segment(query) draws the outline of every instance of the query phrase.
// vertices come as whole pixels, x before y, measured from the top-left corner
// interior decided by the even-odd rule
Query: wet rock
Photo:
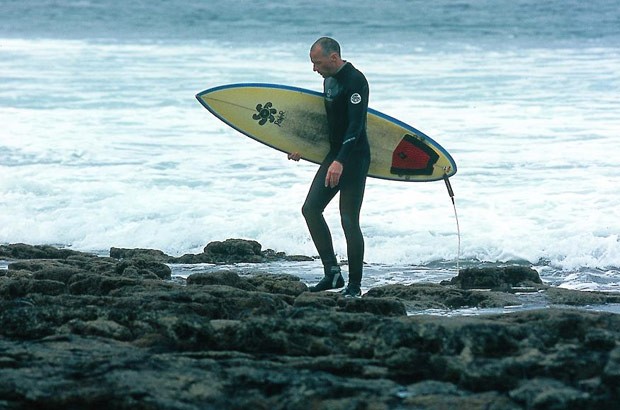
[[[120,341],[131,340],[131,331],[126,327],[112,320],[98,318],[94,320],[85,321],[78,319],[71,320],[61,327],[58,332],[85,336],[96,336]]]
[[[127,276],[137,276],[154,279],[171,279],[171,271],[170,267],[163,263],[142,258],[133,258],[133,259],[121,261],[116,266],[115,270],[118,275]]]
[[[22,260],[13,262],[8,265],[8,270],[11,271],[31,272],[35,279],[47,279],[56,280],[68,283],[74,275],[81,273],[87,272],[112,276],[137,276],[147,278],[171,279],[171,271],[170,267],[163,263],[139,257],[120,261],[110,258],[101,258],[93,257],[85,258],[78,256],[72,255],[66,258],[54,259],[36,259]]]
[[[55,260],[53,259],[31,259],[11,263],[8,267],[8,271],[13,271],[18,270],[34,272],[55,271],[79,271],[82,269],[76,269],[64,259]]]
[[[574,388],[570,387],[563,383],[552,379],[536,378],[536,379],[524,381],[518,388],[510,392],[508,395],[518,403],[529,409],[585,409],[590,398],[589,394]]]
[[[616,337],[616,346],[610,353],[608,357],[608,361],[604,368],[603,375],[604,380],[607,384],[611,386],[615,386],[614,390],[616,394],[620,396],[620,346],[618,346],[618,340]]]
[[[541,284],[543,283],[536,271],[532,268],[520,266],[508,266],[504,267],[473,267],[460,270],[457,276],[448,281],[443,281],[442,284],[446,285],[448,284],[456,286],[462,289],[478,289],[509,290],[516,286],[521,286]]]
[[[110,249],[110,257],[118,259],[127,259],[140,258],[157,262],[188,264],[208,263],[215,264],[254,263],[262,263],[272,261],[284,260],[293,261],[312,261],[313,258],[301,255],[287,255],[282,252],[277,252],[271,249],[263,250],[261,244],[253,240],[237,239],[232,238],[224,241],[215,241],[211,242],[205,246],[203,253],[195,254],[186,254],[179,257],[174,257],[166,254],[159,250],[135,248],[135,249],[118,248],[114,247]]]
[[[167,262],[172,258],[160,250],[148,249],[137,248],[131,249],[112,247],[109,252],[111,258],[120,259],[124,259],[139,258],[147,260],[163,262]]]
[[[600,305],[608,303],[620,303],[620,293],[609,293],[589,291],[578,291],[567,289],[548,287],[546,290],[547,297],[551,303],[559,305],[572,305],[576,306],[593,305]]]
[[[256,241],[251,240],[233,239],[228,239],[222,242],[220,241],[215,241],[210,243],[204,248],[204,252],[215,255],[234,256],[260,256],[262,247],[261,244]]]
[[[254,286],[255,286],[256,290],[266,292],[294,296],[298,296],[307,291],[308,291],[308,286],[302,282],[298,277],[292,275],[278,274],[279,275],[271,274],[267,274],[259,273],[248,278],[247,281]]]
[[[322,292],[314,293],[306,292],[301,294],[295,299],[294,303],[294,307],[315,310],[321,310],[325,309],[332,310],[336,308],[338,304],[338,295],[331,292]]]
[[[15,244],[0,245],[0,258],[9,259],[65,259],[71,256],[84,256],[95,257],[93,255],[68,249],[62,249],[46,245],[31,245],[20,243]]]
[[[100,296],[107,295],[114,290],[129,286],[131,287],[140,285],[143,283],[138,279],[123,277],[113,277],[88,273],[84,273],[79,275],[75,275],[68,284],[67,288],[70,293],[76,295],[98,295]]]
[[[43,279],[41,280],[32,280],[25,278],[13,278],[0,281],[0,297],[5,297],[9,299],[25,297],[25,296],[33,294],[58,295],[66,292],[66,285],[59,281]]]
[[[365,297],[393,297],[402,300],[405,304],[408,310],[435,309],[452,309],[468,307],[486,308],[497,307],[501,307],[522,304],[517,297],[509,293],[493,292],[484,292],[458,289],[435,284],[418,284],[404,285],[394,284],[371,289],[365,294]]]
[[[31,267],[26,268],[26,266],[22,265],[23,270],[28,270],[32,272],[32,277],[37,280],[51,280],[60,282],[67,284],[73,276],[82,272],[82,269],[72,266],[68,266],[65,264],[60,264],[57,266],[48,266],[34,271]],[[18,268],[19,263],[11,265],[11,269]]]
[[[338,297],[337,301],[338,311],[342,311],[352,313],[370,313],[374,315],[385,316],[405,316],[407,312],[405,306],[402,301],[394,298],[346,298]]]
[[[230,271],[220,271],[216,272],[205,272],[193,274],[187,277],[187,285],[222,285],[247,290],[254,290],[257,288],[246,279],[240,277],[236,272]]]
[[[259,273],[245,276],[231,270],[191,275],[186,284],[171,282],[164,263],[137,253],[115,259],[73,255],[55,259],[25,260],[8,265],[13,276],[0,276],[0,408],[14,409],[47,408],[173,409],[228,408],[286,409],[417,408],[502,409],[615,408],[620,395],[620,315],[565,308],[547,308],[500,315],[471,317],[406,316],[406,309],[415,306],[459,307],[466,306],[502,306],[517,294],[497,292],[479,292],[448,285],[389,286],[372,289],[361,298],[345,299],[336,292],[310,293],[296,276]],[[573,298],[562,291],[561,298]]]

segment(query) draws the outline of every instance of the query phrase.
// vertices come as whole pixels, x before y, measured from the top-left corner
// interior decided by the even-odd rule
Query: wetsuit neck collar
[[[348,61],[344,60],[344,64],[338,68],[338,69],[333,75],[333,77],[335,77],[339,75],[343,70],[346,67],[351,65]]]

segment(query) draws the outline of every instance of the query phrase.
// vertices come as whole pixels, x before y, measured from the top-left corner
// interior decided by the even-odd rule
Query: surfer
[[[346,240],[349,271],[348,285],[342,292],[345,297],[360,297],[364,250],[364,241],[359,222],[360,212],[364,194],[366,178],[370,162],[370,151],[366,130],[366,123],[369,94],[369,87],[365,76],[350,63],[341,58],[341,51],[338,42],[331,38],[321,37],[310,48],[310,57],[314,70],[324,78],[324,99],[329,131],[330,150],[320,166],[312,182],[302,209],[307,225],[324,267],[324,276],[318,284],[309,289],[313,292],[342,288],[345,282],[336,258],[330,231],[323,216],[323,211],[336,194],[340,192],[339,207],[342,225]],[[297,161],[301,158],[300,153],[290,153],[287,158]]]

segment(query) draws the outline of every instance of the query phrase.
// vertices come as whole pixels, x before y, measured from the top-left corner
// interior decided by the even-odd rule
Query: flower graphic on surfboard
[[[268,102],[265,104],[258,104],[256,107],[257,113],[253,115],[252,119],[259,121],[259,125],[264,125],[268,121],[273,124],[275,120],[275,115],[277,111],[273,106],[272,102]]]

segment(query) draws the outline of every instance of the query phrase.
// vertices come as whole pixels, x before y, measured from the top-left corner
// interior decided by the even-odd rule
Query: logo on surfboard
[[[440,157],[431,147],[424,143],[421,137],[408,134],[405,134],[399,144],[394,150],[392,154],[392,164],[390,172],[396,175],[406,176],[415,175],[432,175],[434,170],[434,166]]]
[[[256,109],[257,113],[253,114],[252,118],[257,121],[261,126],[266,124],[267,122],[272,123],[280,127],[285,118],[285,111],[279,111],[273,107],[272,102],[268,102],[264,104],[257,104]]]

